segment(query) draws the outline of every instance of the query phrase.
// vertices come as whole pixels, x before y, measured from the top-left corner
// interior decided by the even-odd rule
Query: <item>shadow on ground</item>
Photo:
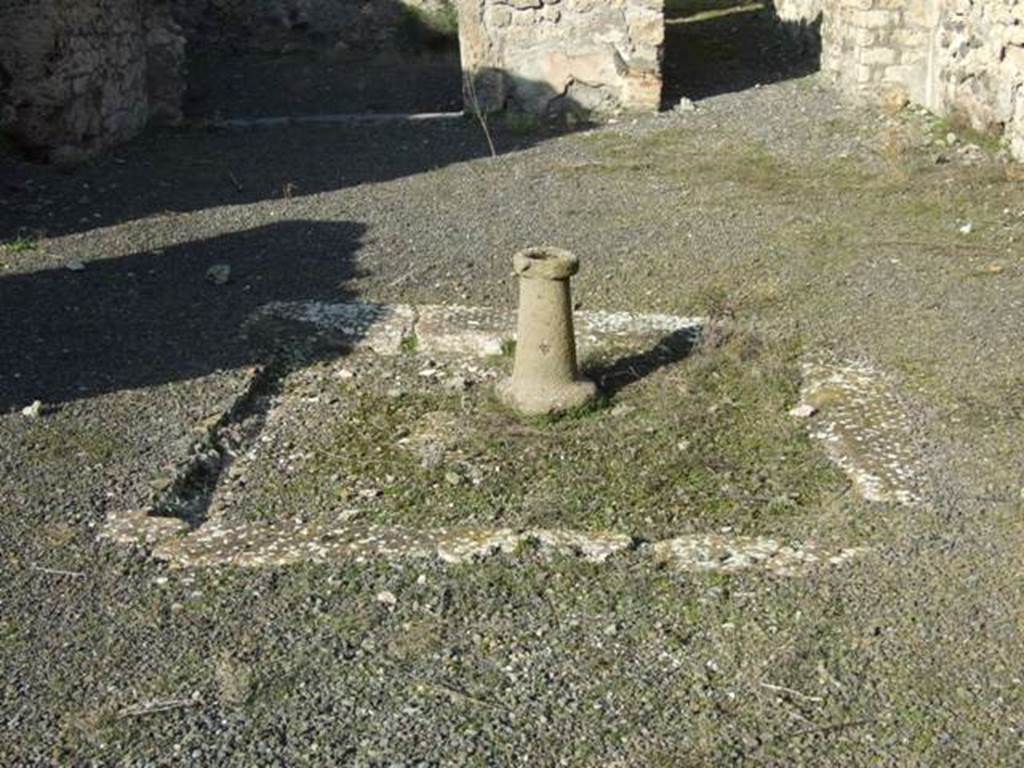
[[[697,343],[697,337],[691,329],[685,329],[667,334],[650,349],[639,353],[596,364],[584,366],[584,376],[596,382],[604,396],[613,397],[628,386],[637,383],[658,371],[683,360],[693,352]]]
[[[773,0],[666,0],[666,33],[663,72],[664,81],[663,106],[671,109],[684,97],[694,100],[747,89],[752,87],[806,76],[819,70],[821,53],[820,16],[810,24],[783,21],[778,17]]]
[[[363,112],[392,113],[458,112],[463,109],[461,65],[457,53],[414,57],[383,56],[357,61],[340,61],[313,51],[273,55],[257,52],[244,52],[229,56],[212,52],[192,57],[189,64],[190,77],[185,106],[186,112],[192,118],[220,119]]]
[[[372,4],[336,3],[310,8],[294,3],[285,17],[262,14],[217,2],[203,6],[180,4],[174,9],[188,40],[186,114],[194,118],[228,118],[366,112],[441,112],[462,110],[462,75],[455,8],[450,5],[416,9],[395,0],[376,0]]]
[[[393,121],[332,124],[294,124],[246,129],[234,129],[208,125],[153,131],[69,172],[0,155],[0,243],[18,238],[54,237],[151,217],[308,196],[425,173],[491,155],[488,140],[478,121],[471,116],[418,122]],[[515,153],[567,132],[564,121],[553,116],[523,125],[496,115],[487,120],[497,154]],[[561,98],[559,108],[575,114],[574,131],[589,128],[585,108]],[[547,86],[529,83],[519,85],[536,91]]]
[[[272,301],[307,300],[344,301],[353,298],[345,284],[356,275],[353,263],[366,227],[360,224],[290,221],[152,252],[91,262],[80,272],[62,268],[0,277],[0,412],[36,401],[59,403],[125,389],[154,386],[268,361],[269,351],[262,352],[241,334],[245,320],[257,307]],[[211,283],[207,275],[210,266],[231,265],[230,281],[222,286]]]

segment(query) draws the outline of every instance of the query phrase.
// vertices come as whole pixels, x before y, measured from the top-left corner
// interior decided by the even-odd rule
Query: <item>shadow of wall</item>
[[[695,100],[776,82],[803,77],[819,71],[821,67],[821,13],[809,19],[782,19],[773,0],[670,0],[666,7],[666,36],[663,67],[664,84],[663,107],[672,108],[684,97]]]
[[[59,403],[126,389],[155,386],[268,361],[272,350],[253,343],[242,335],[243,323],[255,309],[271,301],[313,300],[344,301],[354,297],[347,284],[355,275],[354,261],[366,227],[352,222],[330,223],[298,220],[261,227],[166,249],[92,262],[83,270],[54,269],[0,277],[0,412],[36,401]],[[215,285],[206,277],[210,266],[229,265],[232,271],[228,284]]]
[[[186,113],[194,117],[224,117],[231,118],[357,112],[432,112],[461,110],[461,74],[457,20],[451,0],[383,0],[371,3],[358,0],[175,0],[174,11],[189,41],[188,90],[185,103]]]
[[[478,122],[470,116],[435,121],[297,125],[237,130],[206,126],[154,129],[136,140],[69,172],[0,156],[0,243],[17,237],[58,236],[155,216],[164,217],[222,207],[276,201],[276,216],[289,216],[286,205],[303,197],[435,171],[446,166],[490,156],[488,142]],[[564,124],[539,121],[526,126],[495,116],[488,124],[499,155],[523,150],[565,131]],[[566,109],[586,112],[568,99]]]

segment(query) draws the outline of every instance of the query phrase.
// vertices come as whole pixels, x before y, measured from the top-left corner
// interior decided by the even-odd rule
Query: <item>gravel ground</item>
[[[502,156],[492,161],[474,124],[154,133],[73,174],[3,161],[0,294],[0,499],[0,636],[3,670],[1,763],[16,765],[1015,765],[1024,743],[1020,624],[1024,386],[1018,334],[1024,318],[1020,241],[1024,233],[1024,189],[999,158],[945,139],[948,128],[914,112],[888,117],[847,108],[811,77],[701,100],[696,112],[649,117],[565,136],[497,132]],[[541,241],[572,248],[584,259],[575,292],[583,307],[728,315],[789,350],[780,360],[814,353],[870,361],[890,376],[904,396],[926,485],[917,508],[867,504],[838,528],[878,543],[870,557],[792,580],[749,574],[685,575],[627,556],[599,565],[527,553],[473,565],[332,564],[257,571],[169,571],[138,553],[94,538],[109,509],[145,505],[151,486],[195,439],[194,427],[237,395],[244,369],[269,359],[236,336],[241,317],[266,300],[362,298],[402,302],[510,305],[509,255]],[[219,262],[233,266],[229,284],[210,285],[205,272]],[[19,414],[35,398],[47,403],[38,420]]]

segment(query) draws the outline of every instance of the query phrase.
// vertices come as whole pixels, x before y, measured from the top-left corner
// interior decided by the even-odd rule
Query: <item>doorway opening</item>
[[[179,20],[189,40],[188,87],[185,96],[185,114],[194,119],[220,120],[362,113],[407,114],[460,111],[462,107],[462,79],[455,5],[445,0],[422,6],[393,0],[376,0],[371,3],[330,0],[297,3],[286,0],[273,0],[268,3],[238,3],[228,8],[248,7],[248,13],[232,13],[215,4],[184,0],[179,6]]]
[[[821,46],[821,17],[806,21],[785,21],[780,18],[774,0],[665,0],[665,42],[663,66],[663,108],[673,108],[684,98],[696,101],[716,95],[744,90],[760,85],[806,76],[820,70]]]

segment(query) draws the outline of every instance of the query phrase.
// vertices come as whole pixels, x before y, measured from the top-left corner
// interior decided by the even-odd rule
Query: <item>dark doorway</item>
[[[185,97],[185,112],[190,118],[204,120],[286,117],[360,113],[413,113],[456,112],[462,109],[462,80],[454,5],[441,3],[439,12],[420,12],[394,0],[380,0],[371,4],[318,0],[300,5],[278,0],[263,5],[275,11],[261,16],[231,16],[214,4],[197,4],[196,0],[181,0],[179,18],[188,39],[188,87]]]
[[[695,101],[715,95],[743,90],[755,86],[805,76],[820,69],[820,18],[803,22],[785,22],[780,19],[772,0],[665,0],[666,30],[663,75],[664,79],[663,106],[671,109],[684,97]]]

